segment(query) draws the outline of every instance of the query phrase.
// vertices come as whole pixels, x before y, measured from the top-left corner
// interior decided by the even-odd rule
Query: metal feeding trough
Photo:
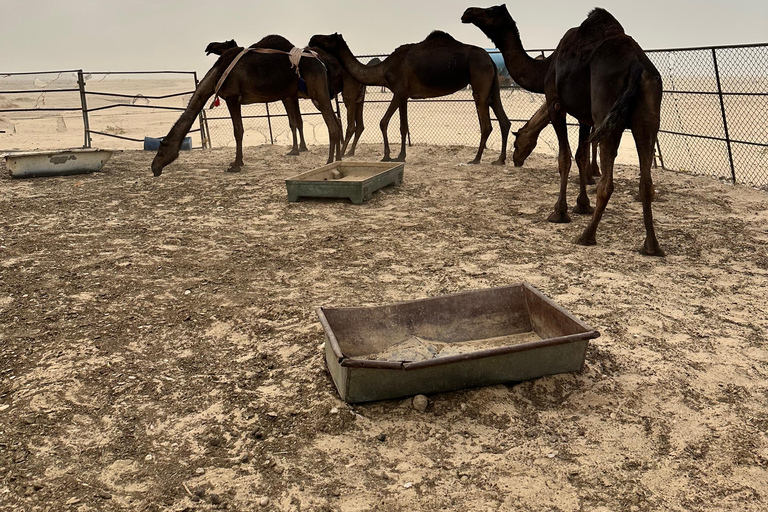
[[[71,149],[67,150],[24,152],[5,154],[6,165],[12,177],[19,178],[50,176],[58,176],[89,173],[100,171],[113,154],[112,150],[96,149]]]
[[[583,367],[588,341],[600,335],[529,284],[521,284],[374,307],[316,308],[326,336],[325,352],[326,362],[341,398],[350,403],[364,402],[526,380],[554,374],[580,371]]]
[[[403,181],[404,163],[376,162],[358,162],[342,161],[332,163],[289,178],[285,181],[288,194],[288,201],[295,202],[301,197],[348,198],[355,204],[360,204],[371,197],[372,193],[390,184],[395,185]]]

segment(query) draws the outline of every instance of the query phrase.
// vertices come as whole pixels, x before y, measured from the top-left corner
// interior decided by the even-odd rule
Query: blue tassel
[[[306,83],[303,78],[299,77],[299,90],[301,93],[308,94],[308,89]]]

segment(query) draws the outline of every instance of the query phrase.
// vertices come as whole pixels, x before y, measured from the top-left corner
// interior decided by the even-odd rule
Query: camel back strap
[[[323,64],[317,53],[311,50],[294,47],[289,52],[267,48],[245,48],[236,56],[226,69],[217,83],[215,90],[215,98],[211,108],[217,103],[219,90],[234,67],[246,53],[251,52],[269,54],[285,54],[289,56],[289,60],[292,68],[295,68],[296,73],[301,81],[301,76],[299,70],[299,62],[302,57],[313,57]]]

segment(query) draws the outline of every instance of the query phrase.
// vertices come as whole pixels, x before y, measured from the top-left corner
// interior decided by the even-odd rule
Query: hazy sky
[[[401,44],[420,41],[433,29],[444,30],[463,42],[492,48],[490,41],[474,26],[461,24],[460,18],[465,8],[471,6],[486,7],[497,3],[475,3],[471,0],[386,0],[375,2],[364,0],[184,0],[0,0],[2,8],[0,38],[0,72],[13,72],[82,69],[89,71],[170,70],[208,71],[215,58],[204,56],[204,50],[208,42],[234,38],[244,47],[269,34],[281,34],[298,46],[305,46],[312,34],[341,32],[355,54],[388,53]],[[522,2],[507,1],[507,7],[517,22],[525,48],[553,48],[567,29],[580,23],[593,6],[607,8],[645,49],[768,42],[768,0],[643,0],[627,1],[539,0]]]

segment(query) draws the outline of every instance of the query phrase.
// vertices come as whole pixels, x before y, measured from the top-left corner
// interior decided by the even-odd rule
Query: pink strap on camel
[[[296,73],[300,79],[299,64],[301,57],[312,57],[320,60],[318,54],[311,50],[294,47],[288,52],[267,48],[246,48],[242,50],[228,66],[216,85],[214,101],[209,108],[213,108],[214,106],[218,106],[218,92],[231,71],[241,58],[247,53],[251,51],[258,53],[273,54],[285,54],[289,56],[289,60],[292,68],[295,68]]]

